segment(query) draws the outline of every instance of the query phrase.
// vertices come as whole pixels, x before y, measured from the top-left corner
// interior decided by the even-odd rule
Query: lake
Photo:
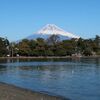
[[[72,100],[100,100],[100,58],[67,58],[65,59],[1,59],[0,62],[0,82],[3,82],[11,84],[24,88],[31,89],[29,90],[37,91],[45,93],[52,95],[59,95],[68,98]]]

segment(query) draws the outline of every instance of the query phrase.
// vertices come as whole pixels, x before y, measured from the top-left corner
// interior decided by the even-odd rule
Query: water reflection
[[[7,66],[0,65],[0,71],[4,71],[2,70],[6,71],[7,70]]]
[[[66,59],[22,59],[5,59],[0,60],[0,81],[13,84],[26,88],[38,91],[45,91],[71,98],[73,100],[100,100],[100,90],[99,92],[100,86],[100,58],[91,58],[73,59],[70,58]]]

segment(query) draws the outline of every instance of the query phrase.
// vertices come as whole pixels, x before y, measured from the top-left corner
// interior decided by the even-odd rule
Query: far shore
[[[58,59],[63,58],[100,58],[100,55],[95,55],[97,56],[24,56],[14,57],[16,56],[12,57],[0,57],[0,59],[49,59],[49,58],[53,59],[57,59],[58,57]]]
[[[27,89],[25,89],[12,85],[0,82],[0,100],[71,100],[60,96],[49,95],[44,93],[32,91]]]

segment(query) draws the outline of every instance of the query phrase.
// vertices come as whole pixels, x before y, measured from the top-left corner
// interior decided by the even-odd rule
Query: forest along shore
[[[62,97],[52,96],[45,94],[37,92],[33,92],[33,91],[21,88],[11,85],[3,83],[0,83],[0,100],[68,100],[70,99],[66,99]]]

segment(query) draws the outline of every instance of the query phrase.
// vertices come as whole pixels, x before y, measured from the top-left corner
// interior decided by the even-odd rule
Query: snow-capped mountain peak
[[[51,35],[55,34],[56,35],[60,35],[65,36],[71,38],[80,38],[80,37],[73,34],[65,31],[57,26],[53,24],[48,24],[45,26],[36,33],[38,34],[47,35]]]
[[[25,38],[30,40],[40,38],[47,39],[52,35],[58,35],[60,38],[60,40],[64,40],[74,38],[79,39],[77,38],[81,38],[80,37],[69,32],[67,32],[57,26],[53,24],[48,24],[41,29],[39,31],[35,32],[31,35]]]

